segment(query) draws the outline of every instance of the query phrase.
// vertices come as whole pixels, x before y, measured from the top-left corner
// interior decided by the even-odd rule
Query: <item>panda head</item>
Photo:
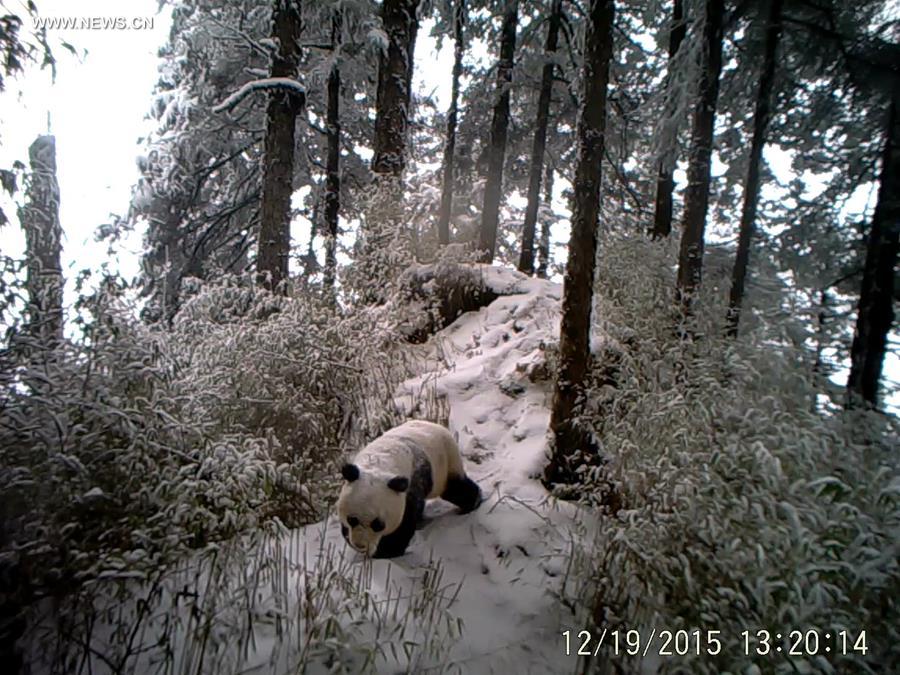
[[[409,486],[408,478],[401,476],[390,476],[361,470],[356,464],[345,464],[342,469],[342,475],[346,482],[341,490],[338,502],[338,511],[342,534],[351,547],[369,556],[374,556],[382,537],[395,531],[400,525],[404,515],[406,500],[406,492]]]

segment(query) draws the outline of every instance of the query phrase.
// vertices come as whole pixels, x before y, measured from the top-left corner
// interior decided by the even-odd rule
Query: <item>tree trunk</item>
[[[590,453],[587,435],[576,424],[578,408],[583,404],[585,382],[589,360],[589,341],[599,208],[601,165],[599,160],[604,154],[607,91],[612,50],[613,0],[591,0],[585,47],[581,119],[578,128],[579,150],[575,174],[571,232],[563,292],[559,366],[551,410],[550,429],[553,435],[553,447],[551,459],[544,472],[544,482],[548,485],[572,480],[574,467],[570,466],[570,455],[579,450]]]
[[[506,0],[501,37],[500,54],[497,66],[497,98],[493,111],[490,141],[490,153],[488,163],[488,173],[485,187],[482,217],[479,239],[479,248],[482,252],[482,262],[491,264],[495,253],[504,162],[510,113],[510,94],[516,39],[518,0]]]
[[[551,222],[550,218],[543,218],[541,224],[541,233],[538,251],[538,263],[537,276],[540,278],[547,278],[550,255],[550,230]],[[554,169],[552,165],[548,164],[546,168],[544,184],[544,200],[548,209],[552,208],[553,189],[554,181]]]
[[[287,91],[272,90],[268,96],[264,159],[257,269],[258,283],[271,290],[285,293],[287,288],[290,241],[291,200],[293,190],[293,173],[296,118],[302,110],[302,101],[297,95]],[[301,30],[300,0],[274,0],[272,37],[278,41],[278,51],[272,56],[271,77],[296,78],[300,55],[299,41]]]
[[[534,237],[540,196],[541,178],[546,141],[555,66],[554,58],[558,43],[558,36],[562,18],[562,0],[554,0],[551,11],[545,48],[545,61],[542,71],[542,78],[538,104],[535,133],[533,141],[526,210],[524,218],[522,246],[518,267],[519,271],[529,275],[534,274]]]
[[[812,369],[814,388],[811,398],[811,411],[816,412],[818,405],[819,390],[824,389],[826,381],[826,368],[823,357],[827,338],[827,329],[826,324],[829,318],[829,304],[830,300],[827,288],[822,288],[819,293],[819,309],[816,320],[815,355]]]
[[[418,27],[417,11],[419,0],[383,0],[381,14],[382,26],[388,38],[388,47],[379,54],[378,81],[374,140],[371,167],[373,182],[367,200],[366,219],[358,231],[354,276],[362,285],[359,298],[366,305],[385,301],[388,286],[395,280],[399,271],[412,261],[413,245],[404,215],[404,195],[403,176],[407,153],[407,133],[411,104],[411,85],[415,43]]]
[[[678,273],[678,299],[684,309],[689,309],[692,296],[701,280],[704,234],[708,203],[710,182],[710,165],[716,109],[722,60],[724,0],[706,0],[703,34],[704,51],[697,101],[693,116],[690,153],[688,171],[688,184],[686,189]]]
[[[766,132],[771,115],[772,93],[775,71],[775,60],[781,29],[781,15],[783,0],[770,0],[769,14],[767,20],[764,59],[759,81],[747,177],[745,187],[737,253],[733,270],[726,330],[728,336],[737,337],[751,243],[754,231],[760,182],[760,169]]]
[[[323,193],[318,185],[313,185],[311,191],[312,203],[312,212],[309,217],[310,227],[310,233],[306,252],[300,259],[303,270],[303,274],[307,279],[316,274],[319,268],[317,257],[315,251],[315,238],[321,234],[321,213],[323,209]],[[323,237],[326,241],[324,242],[327,248],[327,237]]]
[[[384,0],[382,11],[383,28],[389,39],[388,50],[379,57],[379,76],[377,93],[374,148],[371,169],[377,176],[401,177],[405,166],[406,144],[414,49],[418,25],[417,14],[418,0]]]
[[[893,302],[896,284],[895,271],[897,263],[900,234],[900,85],[895,81],[893,85],[881,171],[878,197],[868,238],[859,303],[857,309],[857,321],[851,349],[851,366],[847,384],[846,407],[868,406],[874,408],[878,406],[878,391],[888,338],[894,319]]]
[[[673,173],[676,161],[676,141],[673,137],[672,147],[665,149],[658,166],[657,187],[655,205],[654,223],[651,234],[654,239],[666,237],[670,234],[673,214],[673,200],[674,184]],[[670,29],[668,52],[669,57],[668,70],[666,77],[667,107],[670,107],[671,96],[673,61],[686,34],[686,23],[684,19],[683,0],[673,0],[673,11]],[[666,110],[667,117],[671,117],[671,110]]]
[[[465,0],[456,0],[454,7],[454,63],[452,73],[451,101],[448,113],[447,133],[443,164],[443,175],[442,194],[438,225],[438,235],[440,245],[449,245],[450,237],[449,224],[451,215],[453,196],[455,188],[454,175],[454,159],[456,144],[456,133],[458,113],[459,83],[462,71],[462,63],[464,52],[464,34]]]
[[[19,213],[20,222],[25,232],[26,243],[27,276],[26,285],[29,297],[28,318],[29,332],[37,339],[43,348],[51,349],[61,343],[63,336],[63,277],[61,264],[62,232],[59,217],[59,188],[56,172],[55,136],[43,135],[37,137],[29,149],[31,172],[26,194],[27,200]]]
[[[336,273],[336,245],[338,234],[341,180],[340,173],[340,143],[341,137],[340,114],[340,100],[341,76],[337,61],[342,29],[343,11],[338,6],[332,18],[331,41],[333,63],[327,81],[327,107],[326,114],[327,148],[325,192],[325,266],[323,278],[324,286],[328,292],[334,293]]]

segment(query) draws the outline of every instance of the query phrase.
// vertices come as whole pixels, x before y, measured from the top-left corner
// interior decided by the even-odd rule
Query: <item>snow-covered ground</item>
[[[396,393],[400,406],[423,400],[423,392],[445,398],[450,430],[457,436],[470,476],[480,484],[486,500],[475,512],[460,516],[453,506],[438,499],[427,504],[424,521],[404,556],[388,560],[367,560],[344,544],[336,517],[277,537],[256,537],[236,549],[226,544],[214,560],[191,561],[177,574],[169,573],[146,604],[106,597],[92,631],[92,672],[110,672],[127,659],[126,672],[198,673],[358,672],[368,665],[345,644],[367,642],[378,672],[565,673],[574,671],[576,656],[566,656],[562,630],[579,628],[556,596],[568,571],[572,546],[579,542],[577,522],[585,516],[572,504],[551,503],[536,476],[545,459],[551,383],[543,370],[544,346],[557,342],[561,285],[498,268],[482,267],[486,283],[502,295],[486,308],[465,314],[420,348],[422,370]],[[133,652],[147,645],[146,654],[124,658],[123,630]],[[452,640],[444,637],[450,624],[459,629]],[[381,648],[392,640],[405,648]],[[41,649],[37,633],[32,648]]]
[[[456,436],[471,476],[481,486],[486,501],[473,513],[458,516],[453,506],[438,499],[427,504],[424,523],[402,558],[372,561],[376,569],[392,568],[392,577],[414,587],[427,560],[440,560],[445,584],[462,581],[461,590],[447,610],[462,621],[462,632],[441,672],[488,673],[547,673],[572,672],[576,657],[566,657],[560,631],[566,628],[566,614],[555,595],[566,569],[578,510],[570,504],[551,502],[537,477],[545,461],[552,383],[543,375],[544,347],[558,341],[561,285],[497,267],[482,267],[485,284],[501,296],[479,312],[467,312],[428,342],[423,372],[404,383],[397,402],[416,401],[429,386],[449,405],[449,427]],[[336,521],[327,533],[336,545],[343,545]]]
[[[466,578],[458,598],[450,610],[464,621],[463,637],[451,652],[451,662],[461,662],[464,672],[564,672],[564,645],[559,630],[563,619],[558,601],[552,593],[564,571],[575,509],[569,504],[546,504],[547,492],[535,477],[544,463],[549,416],[550,382],[540,376],[544,346],[558,340],[560,285],[497,268],[484,269],[488,285],[504,295],[480,311],[466,314],[436,336],[431,344],[445,364],[405,383],[410,395],[430,381],[449,402],[449,427],[457,436],[470,473],[488,497],[477,512],[459,517],[451,506],[436,499],[426,510],[427,524],[415,536],[406,557],[380,564],[402,565],[414,575],[416,562],[433,556],[443,561],[445,578]]]

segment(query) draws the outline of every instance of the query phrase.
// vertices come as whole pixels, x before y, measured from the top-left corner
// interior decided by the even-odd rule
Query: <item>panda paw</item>
[[[483,500],[481,491],[478,485],[468,477],[458,478],[454,477],[448,479],[446,488],[441,498],[457,506],[462,514],[468,513],[476,509],[480,505]]]

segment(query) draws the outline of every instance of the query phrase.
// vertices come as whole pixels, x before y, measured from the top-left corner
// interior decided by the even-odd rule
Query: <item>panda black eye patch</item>
[[[371,527],[372,531],[377,532],[381,531],[385,528],[385,524],[379,519],[377,518],[371,522]]]
[[[359,523],[359,519],[354,516],[349,516],[347,519],[347,524],[351,527],[355,527],[360,524]]]

